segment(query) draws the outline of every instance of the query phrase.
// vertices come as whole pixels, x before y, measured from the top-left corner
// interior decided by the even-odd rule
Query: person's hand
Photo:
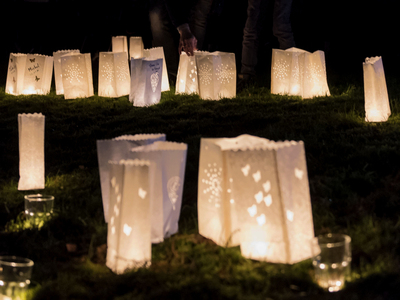
[[[178,31],[180,35],[179,48],[179,55],[183,51],[187,53],[187,55],[192,56],[194,55],[194,51],[197,50],[197,40],[190,30],[189,26],[186,22],[185,24],[183,24],[178,27]]]

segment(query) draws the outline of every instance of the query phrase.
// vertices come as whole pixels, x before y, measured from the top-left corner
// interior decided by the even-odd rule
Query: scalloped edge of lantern
[[[137,147],[131,149],[130,151],[133,152],[140,152],[144,151],[144,152],[165,151],[186,151],[188,147],[187,145],[188,144],[169,141],[157,141],[151,144]]]
[[[165,137],[167,136],[163,133],[152,133],[150,134],[142,134],[128,135],[124,135],[116,137],[109,140],[129,140],[134,141],[150,139]]]

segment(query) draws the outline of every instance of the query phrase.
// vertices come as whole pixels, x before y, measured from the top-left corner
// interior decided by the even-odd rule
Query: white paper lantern
[[[163,74],[162,59],[154,59],[156,60],[142,58],[136,59],[131,58],[131,90],[129,98],[129,101],[133,103],[134,106],[147,106],[156,104],[161,100],[162,83],[161,83]]]
[[[126,269],[137,268],[150,265],[151,261],[151,197],[150,180],[151,166],[150,162],[141,160],[124,160],[117,163],[110,163],[110,172],[111,178],[109,182],[110,188],[110,221],[108,225],[106,265],[114,272],[118,274],[123,273]]]
[[[135,135],[125,135],[107,140],[97,140],[97,150],[101,188],[105,221],[109,223],[109,195],[110,191],[109,189],[110,171],[108,161],[118,161],[130,158],[130,151],[132,148],[145,145],[150,144],[156,141],[165,141],[166,137],[165,134],[137,134]]]
[[[48,94],[50,91],[52,77],[53,63],[53,58],[54,57],[36,54],[18,54],[10,53],[6,85],[6,93],[15,95],[44,94]]]
[[[198,85],[198,77],[195,56],[188,56],[185,52],[181,52],[180,59],[178,69],[176,85],[176,89],[175,94],[181,94],[183,93],[188,94],[196,93],[197,95],[199,90]]]
[[[129,48],[130,58],[135,58],[135,59],[144,57],[144,53],[143,55],[144,50],[144,46],[143,42],[142,37],[139,36],[133,37],[134,36],[130,37],[130,44]]]
[[[210,52],[196,52],[195,56],[196,60],[199,89],[199,94],[202,99],[217,100],[224,98],[232,98],[236,96],[236,70],[235,55],[234,53],[216,52],[208,53]]]
[[[199,233],[222,246],[231,246],[240,245],[244,257],[276,263],[294,263],[311,257],[311,247],[310,240],[314,237],[313,223],[304,148],[303,142],[276,142],[247,135],[243,135],[236,138],[206,139],[201,139],[199,174],[198,207]]]
[[[60,50],[56,52],[53,52],[54,66],[54,72],[56,91],[56,95],[60,95],[64,94],[64,92],[62,80],[61,61],[61,56],[65,55],[69,53],[80,53],[80,51],[78,50]]]
[[[167,69],[165,57],[163,47],[154,47],[156,48],[145,49],[143,52],[144,57],[152,60],[161,59],[162,59],[162,81],[161,90],[162,92],[171,90],[170,89],[168,75],[168,71]]]
[[[330,94],[327,82],[324,51],[316,51],[312,53],[296,48],[290,48],[286,50],[273,49],[272,56],[271,81],[271,93],[285,95],[300,96],[303,98],[310,98],[318,96],[329,96]]]
[[[124,52],[128,53],[128,48],[127,37],[125,36],[113,36],[112,39],[112,52]]]
[[[45,174],[44,151],[44,137],[45,117],[40,113],[35,113],[33,114],[19,114],[18,117],[19,141],[19,169],[20,177],[18,185],[18,190],[22,190],[45,189]]]
[[[74,99],[80,97],[90,97],[94,95],[93,86],[92,66],[90,53],[83,54],[79,53],[69,53],[62,56],[61,59],[61,63],[62,79],[64,90],[64,95],[65,99]]]
[[[363,64],[364,83],[365,105],[366,118],[364,119],[368,122],[382,122],[387,121],[391,114],[384,71],[383,65],[381,57],[373,57],[369,58],[366,58]]]
[[[153,178],[151,188],[153,197],[152,201],[153,205],[152,214],[152,243],[162,242],[164,238],[169,236],[178,232],[178,223],[180,215],[186,160],[187,148],[187,144],[163,141],[157,141],[149,145],[137,147],[132,149],[131,158],[148,160],[155,163],[155,172],[152,174]]]
[[[129,66],[126,52],[99,52],[99,70],[98,93],[99,96],[108,97],[118,97],[130,94],[130,79]]]

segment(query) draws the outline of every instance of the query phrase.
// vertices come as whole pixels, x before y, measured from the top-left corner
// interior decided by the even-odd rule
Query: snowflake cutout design
[[[323,71],[321,69],[318,64],[314,63],[310,63],[308,67],[309,72],[308,73],[307,79],[309,79],[315,84],[316,84],[321,81]]]
[[[81,80],[83,80],[83,76],[84,72],[80,69],[79,65],[75,64],[76,63],[71,63],[71,64],[67,66],[66,71],[65,77],[70,83],[74,83],[72,82],[76,81],[80,83],[81,83]]]
[[[208,169],[207,167],[204,171],[205,173],[207,178],[206,179],[202,179],[202,182],[207,186],[203,191],[204,194],[208,194],[209,196],[209,200],[207,200],[211,203],[214,202],[216,207],[220,206],[222,187],[221,188],[222,176],[222,169],[221,167],[217,167],[216,163],[213,164],[208,164]]]
[[[217,80],[221,82],[222,84],[226,84],[233,80],[235,72],[234,73],[233,69],[228,66],[228,65],[220,63],[216,68],[216,72]]]
[[[200,64],[199,69],[199,79],[202,85],[207,85],[211,84],[212,80],[212,74],[213,76],[212,70],[209,65],[205,64]]]
[[[129,68],[127,68],[125,62],[121,61],[116,65],[116,76],[118,81],[125,81],[128,77],[129,79]]]
[[[112,82],[114,79],[114,67],[112,63],[110,63],[106,62],[101,70],[101,76],[106,80],[109,82]]]
[[[274,64],[273,69],[275,78],[279,80],[283,80],[288,77],[289,64],[284,59],[280,59]]]

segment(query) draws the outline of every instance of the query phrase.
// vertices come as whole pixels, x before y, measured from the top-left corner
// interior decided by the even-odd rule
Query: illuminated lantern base
[[[370,57],[372,58],[367,58],[363,64],[364,82],[365,106],[365,113],[366,115],[365,120],[368,122],[386,122],[391,114],[384,71],[383,65],[381,57]]]
[[[56,95],[60,95],[64,94],[64,90],[62,80],[61,61],[61,56],[71,53],[78,53],[81,51],[77,50],[60,50],[56,52],[53,52],[54,64],[54,72],[56,91]]]
[[[99,52],[99,70],[98,93],[99,96],[108,97],[118,97],[130,94],[130,79],[129,66],[126,52]]]
[[[142,39],[143,38],[139,36],[133,37],[134,36],[130,37],[130,46],[129,48],[130,58],[135,58],[135,59],[144,57],[144,53],[143,55],[144,49],[144,45]]]

